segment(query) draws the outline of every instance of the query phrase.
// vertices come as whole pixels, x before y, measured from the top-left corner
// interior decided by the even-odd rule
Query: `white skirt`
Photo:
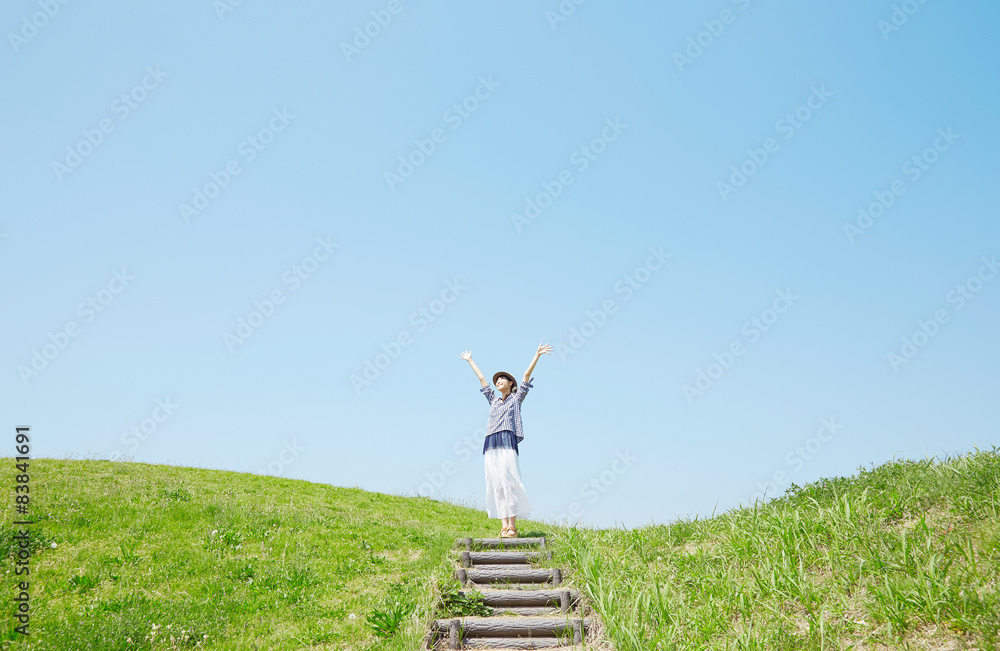
[[[484,454],[486,487],[486,510],[489,518],[507,518],[513,516],[526,517],[530,514],[531,506],[521,481],[518,454],[511,448],[488,449]]]

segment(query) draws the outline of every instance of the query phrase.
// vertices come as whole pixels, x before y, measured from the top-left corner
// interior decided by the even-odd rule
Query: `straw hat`
[[[496,382],[499,377],[505,377],[512,383],[511,392],[517,391],[517,383],[513,376],[506,372],[501,371],[494,374],[493,379],[493,384],[496,385]]]

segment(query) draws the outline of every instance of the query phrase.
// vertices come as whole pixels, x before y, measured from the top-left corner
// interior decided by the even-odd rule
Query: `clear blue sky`
[[[468,350],[486,375],[505,369],[520,378],[540,342],[558,346],[534,370],[534,388],[524,404],[520,469],[537,517],[630,527],[734,507],[771,482],[770,492],[891,459],[958,452],[997,444],[1000,275],[987,264],[1000,256],[996,193],[1000,145],[996,3],[915,2],[767,3],[750,0],[679,4],[568,2],[502,4],[397,2],[212,5],[212,1],[105,6],[21,0],[4,5],[0,248],[3,418],[12,455],[14,425],[31,425],[35,457],[109,458],[254,472],[481,505],[485,496],[481,447],[488,406],[461,351]]]

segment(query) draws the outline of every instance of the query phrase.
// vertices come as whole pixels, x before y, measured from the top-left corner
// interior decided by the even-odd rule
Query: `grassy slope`
[[[457,535],[496,536],[499,527],[484,512],[422,498],[406,498],[307,482],[231,472],[121,462],[38,459],[30,465],[33,529],[31,642],[24,645],[5,614],[0,632],[0,648],[57,651],[208,648],[221,650],[282,649],[417,649],[431,616],[436,582],[448,574],[445,560]],[[401,632],[389,641],[377,638],[366,623],[366,616],[389,596],[418,605]],[[12,529],[6,523],[0,538],[5,595],[13,595]],[[5,523],[13,522],[14,461],[4,458],[0,478],[7,490]],[[521,531],[549,531],[528,520],[518,526]],[[182,629],[191,637],[171,644],[170,635],[180,638]],[[155,639],[149,639],[154,624],[160,627]],[[207,634],[207,645],[195,646]]]
[[[480,511],[420,498],[407,498],[249,474],[101,461],[42,460],[31,464],[34,529],[32,642],[15,646],[33,651],[78,650],[187,649],[208,634],[208,649],[418,649],[432,613],[436,583],[448,576],[449,551],[457,535],[494,536],[497,526]],[[849,478],[838,478],[799,488],[770,503],[717,516],[631,530],[567,530],[530,521],[521,524],[522,535],[543,533],[567,553],[560,564],[577,570],[571,581],[587,592],[619,651],[662,649],[1000,649],[1000,454],[995,450],[940,461],[896,461]],[[400,634],[382,641],[366,626],[365,617],[390,597],[417,605]],[[11,530],[6,526],[0,535],[6,595],[12,594]],[[0,649],[15,648],[11,620],[5,617],[0,633]],[[11,460],[6,458],[0,478],[9,488],[15,484]],[[13,490],[8,491],[7,523],[13,520]],[[168,640],[182,629],[191,636],[186,642]],[[160,626],[155,640],[147,639],[154,624]]]
[[[620,651],[663,649],[758,649],[766,651],[816,649],[1000,649],[1000,455],[997,449],[942,460],[894,461],[849,478],[825,480],[801,488],[793,486],[784,497],[754,508],[735,510],[707,520],[688,520],[631,530],[573,530],[564,541],[581,582]]]

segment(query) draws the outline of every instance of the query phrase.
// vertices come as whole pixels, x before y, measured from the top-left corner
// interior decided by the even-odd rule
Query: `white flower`
[[[57,548],[57,543],[53,542],[50,546],[52,548]]]
[[[219,532],[217,531],[219,530],[213,530],[211,533],[211,535],[213,535]]]
[[[355,620],[356,618],[356,614],[352,613],[348,615],[348,619],[351,620]]]

